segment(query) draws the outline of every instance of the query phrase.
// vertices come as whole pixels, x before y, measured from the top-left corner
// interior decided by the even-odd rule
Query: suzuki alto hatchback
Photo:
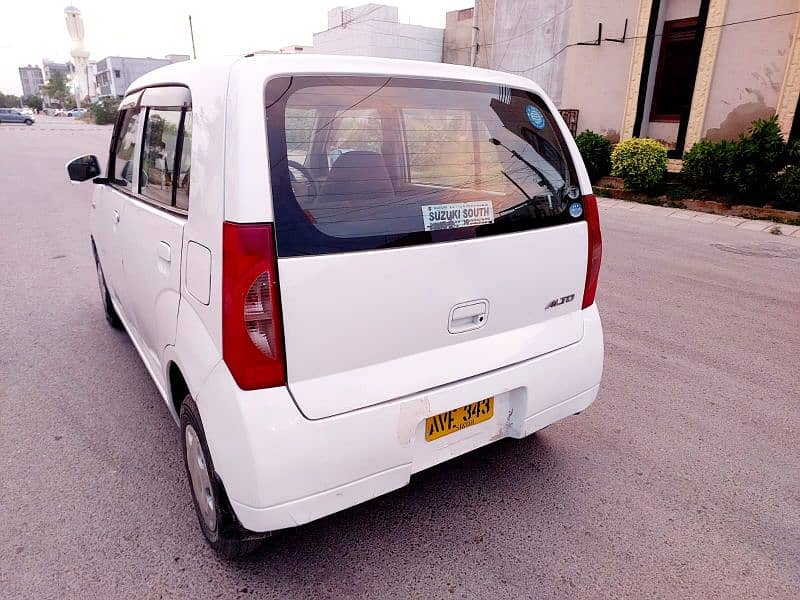
[[[96,156],[79,157],[67,166],[72,181],[94,180],[90,234],[106,318],[114,327],[125,327],[180,428],[185,464],[200,527],[211,546],[224,557],[246,553],[271,531],[303,524],[407,485],[413,473],[502,438],[521,438],[585,408],[596,398],[603,365],[602,328],[594,300],[602,251],[597,204],[577,148],[553,104],[533,81],[504,73],[424,62],[314,55],[266,55],[219,61],[188,61],[150,72],[133,83],[120,106],[104,174]]]

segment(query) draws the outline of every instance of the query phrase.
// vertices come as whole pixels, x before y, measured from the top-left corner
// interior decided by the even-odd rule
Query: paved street
[[[610,205],[601,210],[605,247],[599,300],[606,336],[606,366],[599,399],[589,410],[522,441],[505,440],[415,476],[409,487],[309,525],[279,534],[258,554],[239,564],[220,563],[204,542],[194,514],[180,456],[178,431],[126,334],[111,330],[103,318],[88,238],[88,203],[92,185],[70,186],[62,165],[74,155],[92,151],[104,157],[111,129],[44,117],[32,127],[0,125],[0,594],[2,598],[157,598],[162,597],[369,598],[800,598],[800,238],[668,216],[644,206]]]

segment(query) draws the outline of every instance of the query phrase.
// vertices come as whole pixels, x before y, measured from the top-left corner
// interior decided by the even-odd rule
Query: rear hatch
[[[309,418],[323,418],[423,391],[530,359],[579,341],[583,333],[581,302],[587,267],[587,229],[576,171],[556,119],[542,99],[530,92],[490,84],[392,77],[305,77],[271,79],[266,94],[270,163],[288,386],[301,411]]]

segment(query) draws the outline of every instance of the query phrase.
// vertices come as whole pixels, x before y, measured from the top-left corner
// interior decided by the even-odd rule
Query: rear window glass
[[[364,250],[469,239],[568,223],[583,218],[575,170],[558,126],[544,102],[532,92],[488,84],[388,77],[305,77],[280,77],[267,83],[266,97],[270,167],[279,256],[287,257]]]

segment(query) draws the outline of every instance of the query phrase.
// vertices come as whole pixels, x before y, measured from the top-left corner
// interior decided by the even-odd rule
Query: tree
[[[20,97],[13,95],[7,95],[0,92],[0,107],[5,108],[16,108],[20,107]]]
[[[42,110],[43,106],[43,102],[41,97],[34,95],[28,95],[23,98],[23,104],[28,107],[37,110]]]
[[[103,97],[93,104],[89,106],[88,111],[95,123],[101,125],[114,123],[116,116],[118,107],[120,103],[120,99],[111,97]]]
[[[72,102],[70,91],[64,74],[59,72],[55,72],[47,83],[41,86],[40,90],[41,94],[60,106],[65,107]]]

